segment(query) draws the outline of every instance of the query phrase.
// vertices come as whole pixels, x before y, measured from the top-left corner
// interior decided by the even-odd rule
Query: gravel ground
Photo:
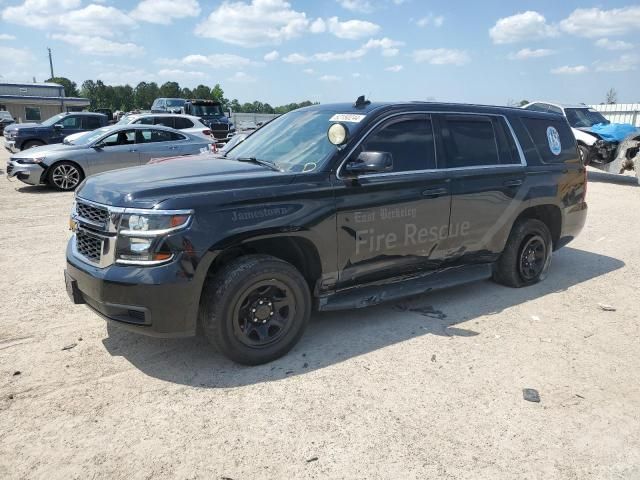
[[[556,253],[548,280],[531,288],[513,290],[487,281],[364,310],[314,315],[305,337],[289,355],[268,365],[253,368],[236,366],[212,351],[203,339],[161,340],[137,336],[109,326],[87,308],[69,303],[62,278],[71,194],[0,180],[0,478],[85,479],[89,478],[132,479],[388,478],[549,479],[640,479],[640,347],[638,327],[640,275],[640,189],[631,179],[592,173],[588,196],[590,210],[587,226],[576,242]],[[537,389],[541,403],[524,401],[523,388]],[[4,174],[6,152],[0,153],[0,173]],[[616,311],[603,311],[598,303],[614,306]]]

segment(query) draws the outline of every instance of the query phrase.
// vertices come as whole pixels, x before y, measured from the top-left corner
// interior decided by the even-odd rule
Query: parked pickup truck
[[[77,190],[71,215],[72,235],[66,253],[65,285],[73,303],[86,304],[111,322],[140,333],[159,336],[195,335],[200,329],[227,357],[244,364],[261,364],[285,355],[301,337],[313,311],[364,307],[486,277],[511,287],[528,287],[546,278],[554,251],[570,242],[580,233],[586,218],[586,169],[579,158],[576,141],[566,120],[562,116],[513,108],[434,103],[372,103],[361,97],[353,104],[322,104],[296,110],[273,120],[218,158],[181,159],[101,174],[87,179]]]
[[[13,124],[6,127],[4,133],[4,147],[13,153],[23,150],[49,144],[62,143],[63,139],[69,135],[85,131],[95,130],[108,124],[107,116],[99,113],[87,112],[74,112],[70,113],[61,113],[50,118],[41,123],[29,123]]]

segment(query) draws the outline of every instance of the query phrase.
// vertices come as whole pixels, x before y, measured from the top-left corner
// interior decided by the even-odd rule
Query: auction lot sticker
[[[358,123],[364,119],[367,115],[355,114],[334,114],[330,119],[331,122],[345,122]]]

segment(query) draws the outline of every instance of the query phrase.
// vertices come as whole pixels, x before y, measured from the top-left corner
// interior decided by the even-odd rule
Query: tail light
[[[210,151],[213,153],[217,153],[218,151],[218,149],[216,143],[212,143],[211,145],[210,143]]]
[[[207,129],[208,130],[204,130],[201,132],[205,135],[210,136],[212,135],[212,131]]]

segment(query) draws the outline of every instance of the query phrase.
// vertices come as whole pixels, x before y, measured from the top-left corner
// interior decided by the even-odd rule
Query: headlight
[[[163,263],[173,258],[173,253],[167,249],[164,241],[167,234],[187,228],[191,221],[192,211],[147,211],[143,210],[129,211],[125,210],[121,217],[116,247],[116,262],[123,264],[152,265]]]
[[[26,158],[16,159],[17,163],[22,164],[38,164],[42,163],[45,159],[44,155],[43,157]]]

